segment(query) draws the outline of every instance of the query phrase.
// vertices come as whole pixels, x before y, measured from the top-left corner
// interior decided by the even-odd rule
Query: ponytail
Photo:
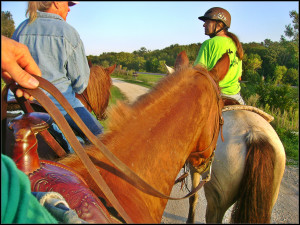
[[[243,60],[244,54],[242,46],[237,36],[234,34],[228,31],[228,28],[230,28],[226,26],[224,22],[220,21],[218,21],[216,22],[220,25],[221,29],[217,32],[221,32],[219,31],[224,30],[226,35],[231,38],[234,42],[236,46],[237,50],[237,55],[240,60]]]
[[[240,60],[243,60],[244,54],[243,50],[242,45],[239,40],[237,36],[236,35],[232,33],[227,31],[226,34],[228,36],[234,41],[237,48],[237,55]]]
[[[28,1],[28,7],[26,11],[26,16],[29,16],[29,23],[32,23],[37,17],[37,11],[45,12],[46,11],[51,7],[52,3],[52,1]]]

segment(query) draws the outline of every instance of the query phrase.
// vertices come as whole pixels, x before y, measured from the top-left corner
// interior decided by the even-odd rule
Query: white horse
[[[284,173],[286,158],[284,148],[276,132],[266,119],[254,112],[243,110],[236,110],[223,112],[224,122],[223,129],[224,143],[219,135],[212,168],[211,180],[204,185],[204,189],[207,202],[206,219],[206,223],[221,223],[225,213],[229,207],[235,203],[232,213],[231,222],[236,223],[270,223],[272,209],[278,197],[280,185]],[[198,193],[189,199],[189,213],[187,223],[194,223],[195,211],[198,198]],[[193,166],[189,165],[192,179],[192,187],[194,188],[198,185],[201,175]],[[182,55],[181,60],[176,59],[176,63],[184,64],[188,64],[186,54],[183,52],[178,55]],[[208,172],[202,174],[205,178]],[[177,64],[175,68],[181,66]],[[175,72],[171,70],[169,73]]]
[[[224,143],[219,136],[214,160],[212,164],[212,171],[211,180],[204,185],[205,196],[207,201],[206,218],[206,223],[221,223],[226,211],[236,202],[233,211],[231,219],[233,223],[269,223],[271,215],[272,209],[277,199],[281,181],[285,167],[285,153],[284,148],[278,136],[270,124],[263,118],[254,112],[241,110],[223,112],[224,122],[223,129]],[[189,199],[190,206],[187,223],[194,223],[195,210],[198,199],[198,193]],[[200,174],[191,166],[192,186],[196,187],[200,179]],[[207,175],[203,174],[204,178]]]

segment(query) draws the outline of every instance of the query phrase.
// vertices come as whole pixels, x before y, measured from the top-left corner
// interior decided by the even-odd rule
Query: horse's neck
[[[212,87],[208,84],[208,80],[203,80],[201,75],[194,76],[194,70],[193,73],[187,74],[183,81],[175,77],[170,79],[169,86],[162,84],[149,95],[140,98],[138,102],[131,107],[121,106],[111,112],[110,116],[113,120],[110,131],[103,136],[102,140],[109,150],[146,182],[166,195],[170,195],[176,177],[191,152],[199,149],[203,149],[211,143],[215,121],[215,116],[211,114],[217,113],[215,100],[211,100],[215,93],[212,93]],[[100,172],[116,196],[120,203],[126,210],[130,216],[135,218],[134,222],[141,223],[159,223],[167,202],[167,200],[153,197],[138,190],[119,176],[118,172],[110,167],[111,163],[94,149],[94,153],[88,152],[102,161],[102,165],[98,165]]]
[[[147,110],[142,111],[145,115],[132,118],[123,129],[111,133],[105,136],[103,140],[109,149],[122,161],[148,183],[166,195],[170,195],[175,179],[190,153],[198,147],[203,149],[208,146],[212,139],[211,136],[207,136],[206,128],[208,115],[204,113],[209,106],[206,102],[200,102],[201,99],[192,98],[189,92],[194,90],[185,90],[186,97],[178,101],[178,99],[171,99],[169,103],[159,105],[164,108],[161,113],[157,113],[153,108],[151,113],[147,114]],[[167,201],[141,193],[130,185],[113,176],[108,172],[102,171],[109,185],[118,194],[117,198],[123,200],[124,205],[129,204],[128,201],[134,201],[140,207],[149,205],[156,209],[149,212],[151,218],[161,218],[164,209],[166,205]],[[135,195],[134,200],[127,199],[126,196],[132,196]],[[201,136],[205,136],[204,143],[199,143],[199,139],[203,140]]]

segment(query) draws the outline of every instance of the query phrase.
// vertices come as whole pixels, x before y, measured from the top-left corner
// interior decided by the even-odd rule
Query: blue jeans
[[[102,133],[103,128],[101,124],[99,122],[86,108],[82,107],[76,107],[78,108],[74,108],[74,109],[85,124],[94,135],[98,135]],[[65,150],[68,153],[74,153],[74,151],[68,142],[64,135],[59,128],[55,123],[53,123],[48,130]],[[83,132],[79,128],[69,115],[68,114],[64,116],[70,126],[74,131],[77,138],[80,142],[81,144],[85,144],[90,143],[90,142]]]
[[[84,107],[76,107],[78,108],[74,108],[74,109],[82,120],[92,133],[96,136],[102,133],[103,133],[103,127],[95,117]],[[85,142],[89,143],[90,142],[85,135],[73,120],[68,113],[67,115],[66,113],[65,118],[71,127],[77,134],[83,138]]]

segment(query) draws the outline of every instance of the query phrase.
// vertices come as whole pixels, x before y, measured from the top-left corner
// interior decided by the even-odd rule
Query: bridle
[[[196,156],[200,157],[199,155],[204,154],[202,153],[210,149],[213,143],[216,143],[218,136],[218,130],[222,131],[221,132],[221,138],[224,143],[223,130],[224,119],[222,114],[223,102],[220,89],[216,82],[215,81],[208,73],[204,73],[198,69],[199,68],[194,67],[195,70],[197,70],[209,80],[213,87],[215,91],[217,100],[218,109],[218,113],[216,119],[216,123],[212,140],[210,143],[208,147],[207,147],[203,150],[195,152],[190,153],[190,156]],[[213,160],[216,147],[216,145],[215,145],[212,153],[208,159],[202,164],[196,167],[192,165],[200,174],[204,172],[210,167],[210,171],[211,173],[211,164]],[[210,180],[210,172],[206,180],[208,181]],[[216,125],[219,124],[219,126]]]
[[[87,90],[86,90],[81,94],[80,95],[88,106],[89,106],[92,112],[94,112],[94,114],[97,120],[101,120],[101,119],[91,105],[89,101],[89,99],[88,101],[86,94],[87,96]]]

